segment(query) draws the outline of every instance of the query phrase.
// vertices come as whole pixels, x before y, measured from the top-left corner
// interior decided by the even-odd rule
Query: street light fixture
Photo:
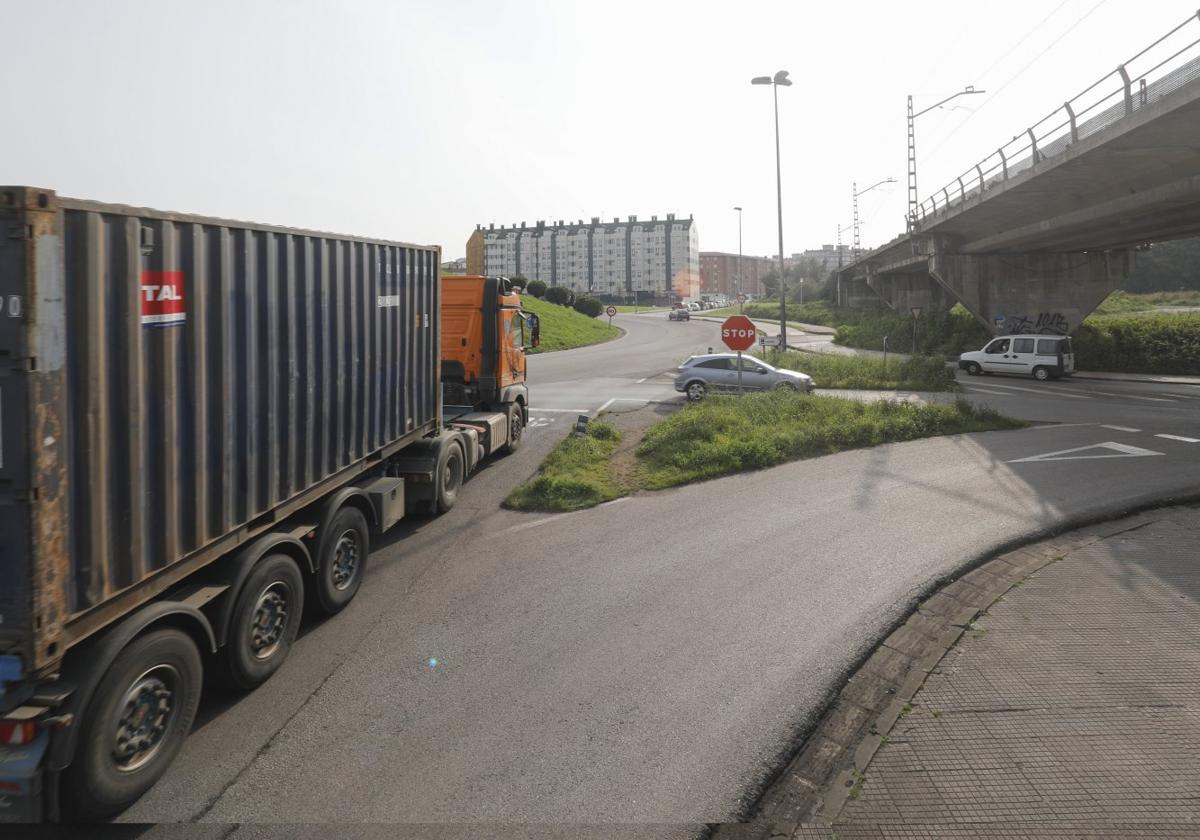
[[[788,78],[788,71],[780,70],[773,77],[767,76],[754,77],[751,81],[751,85],[771,85],[774,99],[775,137],[777,172],[778,253],[779,269],[780,317],[780,350],[787,350],[786,315],[786,294],[783,241],[781,183],[780,143],[779,138],[778,103],[777,89],[781,86],[791,86],[792,82]]]
[[[860,237],[860,224],[857,198],[884,184],[895,183],[897,179],[891,178],[887,178],[868,187],[861,191],[857,190],[856,183],[852,183],[853,225],[853,251],[855,264],[857,263],[860,257],[861,242]]]
[[[743,208],[738,205],[733,208],[738,214],[738,228],[739,234],[738,239],[739,245],[737,282],[736,286],[739,304],[739,313],[744,312],[744,306],[741,298],[743,289],[743,271],[742,238],[742,214]]]
[[[908,228],[911,233],[915,225],[918,202],[917,193],[916,166],[914,124],[916,118],[932,110],[939,108],[948,102],[960,96],[982,94],[987,91],[977,90],[973,86],[969,85],[962,90],[914,114],[912,95],[908,95],[907,100],[908,160]]]

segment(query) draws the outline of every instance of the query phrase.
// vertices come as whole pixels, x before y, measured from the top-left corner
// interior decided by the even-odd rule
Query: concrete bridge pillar
[[[999,254],[980,256],[947,253],[940,247],[929,258],[929,274],[962,304],[994,335],[1024,332],[1068,334],[1074,332],[1088,315],[1113,291],[1127,279],[1134,265],[1130,251],[1070,253]]]

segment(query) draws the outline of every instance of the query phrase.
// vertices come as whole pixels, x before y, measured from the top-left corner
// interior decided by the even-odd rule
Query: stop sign
[[[732,350],[741,352],[748,349],[755,344],[757,337],[756,328],[750,319],[742,315],[734,315],[725,320],[722,325],[721,332],[722,341]]]

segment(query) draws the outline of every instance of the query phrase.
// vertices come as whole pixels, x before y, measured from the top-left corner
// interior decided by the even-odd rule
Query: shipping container
[[[5,238],[0,243],[0,529],[0,652],[18,652],[35,674],[54,670],[65,651],[111,620],[153,597],[210,560],[241,544],[439,425],[439,249],[61,198],[48,190],[0,186]]]
[[[529,415],[524,340],[538,344],[538,323],[520,311],[520,298],[506,278],[456,277],[448,326],[442,314],[438,248],[149,210],[59,197],[52,190],[0,186],[0,529],[0,822],[52,819],[95,820],[120,812],[152,786],[174,759],[193,723],[205,680],[222,675],[234,689],[252,690],[280,668],[295,640],[306,605],[330,616],[347,606],[362,584],[372,539],[413,510],[441,514],[454,506],[462,480],[488,456],[517,450]],[[450,419],[444,415],[443,363],[455,401]]]

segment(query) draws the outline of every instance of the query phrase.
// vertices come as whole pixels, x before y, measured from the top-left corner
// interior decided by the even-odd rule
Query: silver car
[[[738,385],[738,356],[733,352],[692,356],[680,365],[674,383],[675,389],[686,394],[688,399],[694,401],[701,400],[709,392],[736,392]],[[816,388],[812,378],[804,373],[776,367],[750,356],[741,356],[741,384],[745,391],[762,391],[772,389],[784,389],[810,393]]]

